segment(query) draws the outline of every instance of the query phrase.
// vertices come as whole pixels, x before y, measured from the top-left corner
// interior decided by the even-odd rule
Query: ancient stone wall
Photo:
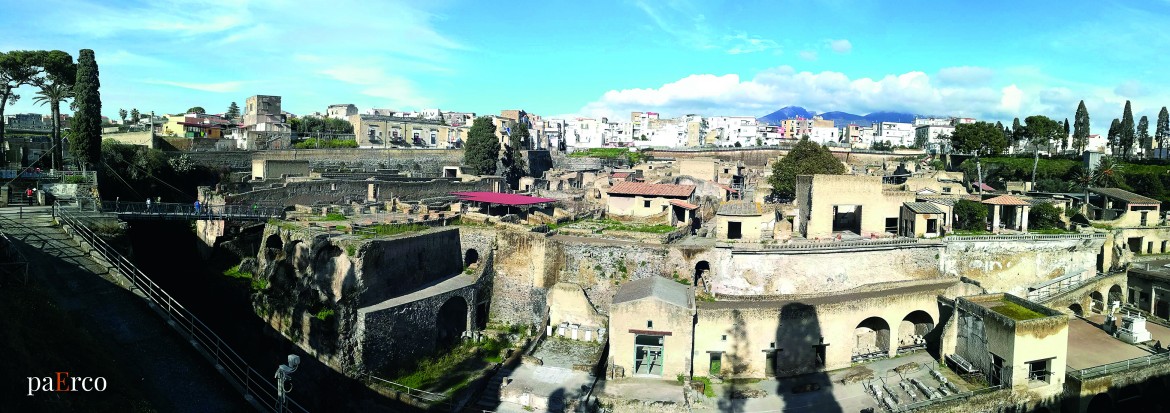
[[[366,202],[368,195],[369,185],[374,184],[378,201],[388,201],[394,198],[406,201],[412,201],[435,197],[450,196],[450,192],[465,191],[493,191],[493,181],[485,180],[464,182],[448,179],[437,179],[424,182],[350,181],[339,180],[291,182],[229,196],[228,203],[243,205],[255,203],[264,204],[279,204],[287,206],[298,204],[312,205],[317,204],[347,204],[351,202]]]
[[[457,228],[447,227],[424,234],[388,239],[374,239],[361,246],[360,279],[364,289],[358,300],[364,305],[371,305],[424,288],[463,271],[459,232]]]
[[[940,265],[945,274],[972,279],[978,282],[989,291],[1010,293],[1019,296],[1026,296],[1028,286],[1069,274],[1096,271],[1097,254],[1101,249],[1104,239],[1040,239],[1009,241],[990,238],[982,240],[966,241],[945,240],[947,246],[941,257]]]
[[[856,250],[846,249],[817,252],[782,250],[772,250],[756,252],[725,250],[730,258],[711,265],[715,270],[710,278],[711,292],[732,295],[791,294],[814,292],[839,291],[865,284],[934,278],[942,276],[939,270],[938,261],[943,249],[940,245],[910,248],[894,247],[884,249]]]
[[[462,164],[463,150],[457,149],[303,149],[292,150],[196,152],[185,153],[198,164],[219,167],[228,167],[241,170],[250,168],[252,159],[285,160],[308,160],[313,169],[355,168],[372,170],[378,168],[396,169],[414,176],[441,176],[443,166]]]

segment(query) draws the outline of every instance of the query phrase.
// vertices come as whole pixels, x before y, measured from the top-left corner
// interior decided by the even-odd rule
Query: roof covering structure
[[[1102,195],[1108,197],[1122,200],[1130,204],[1141,205],[1160,205],[1161,201],[1117,188],[1090,188],[1090,192]]]
[[[491,192],[452,192],[451,194],[459,197],[461,201],[470,201],[494,204],[515,206],[530,205],[555,202],[555,199],[516,194],[510,194]]]
[[[1002,195],[981,201],[982,203],[991,205],[1014,206],[1030,206],[1030,203],[1014,196],[1008,195]]]
[[[637,182],[618,182],[606,192],[611,195],[635,195],[650,196],[673,197],[690,197],[695,189],[695,185],[656,184]]]
[[[905,202],[904,205],[911,211],[917,214],[940,214],[944,213],[941,209],[937,207],[934,203],[930,202]]]
[[[717,211],[717,215],[730,216],[758,216],[763,215],[763,210],[758,203],[746,201],[733,201],[721,205]]]
[[[680,200],[675,200],[673,199],[668,201],[670,204],[676,206],[689,210],[694,210],[699,208],[699,206]]]
[[[654,298],[685,309],[693,308],[693,294],[690,287],[659,276],[651,276],[622,284],[612,298],[612,303],[616,305],[622,303],[635,301],[647,298]]]

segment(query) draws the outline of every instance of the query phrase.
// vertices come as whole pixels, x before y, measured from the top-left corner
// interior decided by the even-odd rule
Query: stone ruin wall
[[[1010,241],[987,240],[973,241],[946,241],[947,246],[940,263],[944,273],[951,276],[968,278],[979,282],[982,287],[993,292],[1005,292],[1020,296],[1026,296],[1028,286],[1062,276],[1084,272],[1095,273],[1098,256],[1104,240],[1100,239],[1061,239],[1057,240],[1032,240]]]

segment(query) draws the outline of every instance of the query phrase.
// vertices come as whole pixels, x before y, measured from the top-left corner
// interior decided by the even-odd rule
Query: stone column
[[[1022,206],[1018,208],[1022,211],[1020,220],[1017,222],[1020,222],[1020,231],[1024,232],[1028,232],[1028,214],[1030,207],[1028,206]]]
[[[1001,205],[994,205],[992,209],[992,216],[993,214],[992,223],[992,233],[998,232],[1000,224],[1001,211],[1002,207]]]

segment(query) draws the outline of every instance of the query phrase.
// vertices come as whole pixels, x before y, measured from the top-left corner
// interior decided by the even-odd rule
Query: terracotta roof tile
[[[982,201],[982,203],[987,204],[994,205],[1017,206],[1030,206],[1031,204],[1021,199],[1014,196],[1008,195],[1001,195],[996,197],[988,199]]]
[[[680,200],[673,199],[668,201],[672,205],[681,207],[685,209],[691,210],[698,209],[699,206]]]
[[[652,196],[675,197],[690,197],[695,189],[694,185],[654,184],[638,182],[619,182],[609,189],[607,193],[613,195],[633,195]]]

